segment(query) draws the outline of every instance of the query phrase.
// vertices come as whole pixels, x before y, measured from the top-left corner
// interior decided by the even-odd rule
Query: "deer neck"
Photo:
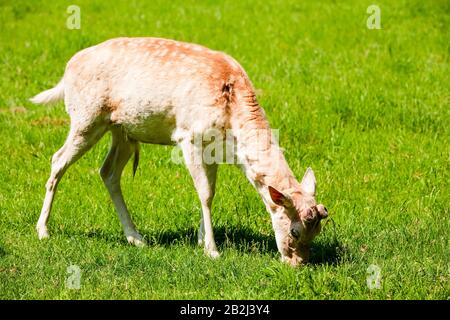
[[[265,116],[262,108],[257,104],[256,99],[253,98],[245,104],[245,108],[241,108],[240,113],[233,125],[233,131],[238,130],[235,134],[237,145],[237,154],[239,163],[247,178],[256,189],[261,196],[268,210],[272,211],[273,204],[268,191],[268,186],[272,186],[278,190],[299,189],[300,185],[293,174],[287,163],[283,153],[278,144],[276,137],[272,131]]]

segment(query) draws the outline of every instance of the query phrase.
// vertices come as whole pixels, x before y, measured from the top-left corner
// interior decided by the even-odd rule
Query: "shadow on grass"
[[[341,260],[341,253],[345,250],[337,240],[325,243],[313,243],[312,245],[310,259],[309,263],[313,265],[322,265],[326,264],[333,265],[338,265]]]
[[[220,226],[214,228],[214,232],[216,243],[220,251],[226,248],[233,248],[241,252],[262,254],[263,253],[269,253],[275,256],[278,252],[274,235],[267,235],[259,233],[247,228],[237,227],[232,228]],[[150,245],[155,245],[168,246],[176,244],[187,244],[191,246],[197,246],[197,230],[193,228],[189,228],[178,231],[165,230],[158,233],[145,233],[147,239]],[[337,265],[341,259],[341,254],[344,249],[336,239],[330,242],[313,242],[311,249],[311,254],[309,263],[313,265],[321,265],[326,264],[333,265]]]
[[[230,248],[230,247],[240,251],[249,253],[254,252],[267,252],[276,253],[277,249],[274,237],[254,232],[253,230],[246,228],[234,228],[219,226],[214,227],[214,238],[219,249]],[[155,244],[165,246],[181,243],[187,244],[191,246],[197,246],[197,236],[198,230],[192,227],[181,230],[166,230],[155,233],[147,233],[145,234],[150,244]]]
[[[6,251],[2,248],[4,247],[0,246],[0,258],[4,258],[2,257],[6,256]]]
[[[274,235],[265,235],[244,227],[231,227],[217,226],[214,229],[216,243],[220,251],[226,248],[232,248],[243,253],[256,254],[265,254],[269,253],[275,257],[278,253]],[[179,230],[142,230],[142,234],[150,246],[157,245],[167,247],[175,245],[187,245],[193,247],[197,247],[197,229],[191,227]],[[309,263],[313,265],[337,265],[341,260],[341,253],[345,250],[336,239],[331,241],[314,241],[311,247],[311,254]],[[125,242],[124,236],[120,234],[107,232],[100,230],[95,230],[78,234],[76,236],[101,239],[108,242],[120,244]]]

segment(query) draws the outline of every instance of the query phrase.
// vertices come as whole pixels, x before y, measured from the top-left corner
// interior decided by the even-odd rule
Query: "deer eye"
[[[298,230],[297,230],[293,228],[290,229],[290,234],[295,238],[297,239],[299,237],[299,233]]]

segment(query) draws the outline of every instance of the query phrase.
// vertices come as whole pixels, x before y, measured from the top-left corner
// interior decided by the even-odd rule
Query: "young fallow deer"
[[[236,156],[248,179],[260,194],[271,217],[278,248],[284,261],[294,265],[308,260],[310,242],[320,231],[320,220],[329,214],[324,206],[315,202],[315,179],[313,171],[308,167],[301,183],[296,180],[272,134],[263,110],[258,104],[252,84],[242,67],[230,56],[198,45],[157,38],[116,38],[83,50],[74,55],[67,64],[63,78],[56,86],[33,97],[31,101],[37,104],[48,104],[63,99],[71,121],[69,134],[63,146],[52,157],[51,173],[46,186],[46,193],[41,213],[36,228],[40,239],[48,237],[47,224],[57,186],[67,168],[98,142],[107,131],[112,131],[112,145],[100,171],[101,176],[116,208],[128,242],[138,246],[146,244],[131,219],[122,195],[120,181],[122,172],[130,157],[135,153],[134,172],[138,161],[139,142],[168,145],[179,145],[200,199],[202,211],[199,233],[199,243],[204,243],[206,253],[212,257],[219,257],[214,238],[211,217],[211,206],[215,191],[217,163],[195,162],[191,160],[202,152],[194,143],[195,138],[212,129],[222,131],[231,130],[236,144]],[[255,136],[258,131],[268,133],[269,141],[260,151],[257,157],[253,156],[256,148]]]

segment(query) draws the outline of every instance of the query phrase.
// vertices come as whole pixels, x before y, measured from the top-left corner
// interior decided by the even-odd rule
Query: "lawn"
[[[0,299],[450,299],[450,135],[449,80],[450,6],[448,1],[376,1],[381,10],[381,29],[367,29],[369,1],[162,1],[46,1],[0,0]],[[31,105],[28,98],[55,85],[63,74],[65,64],[71,56],[81,49],[117,36],[156,36],[198,43],[230,54],[243,65],[256,87],[260,104],[264,107],[272,127],[280,131],[280,144],[292,169],[300,180],[307,166],[314,168],[318,183],[317,200],[327,205],[330,217],[314,243],[311,263],[295,269],[281,263],[275,244],[270,217],[258,195],[237,167],[226,165],[220,167],[213,213],[213,225],[221,257],[216,260],[208,259],[196,244],[200,205],[187,168],[171,162],[171,147],[142,145],[140,166],[134,179],[130,162],[122,179],[124,195],[136,224],[149,243],[149,247],[137,248],[127,244],[112,203],[98,173],[110,143],[109,134],[67,172],[59,187],[49,224],[50,238],[39,242],[35,230],[49,173],[51,156],[64,142],[69,126],[63,103],[51,107]],[[81,29],[66,28],[67,6],[77,4],[81,10]],[[77,267],[81,272],[79,289],[68,287]]]

